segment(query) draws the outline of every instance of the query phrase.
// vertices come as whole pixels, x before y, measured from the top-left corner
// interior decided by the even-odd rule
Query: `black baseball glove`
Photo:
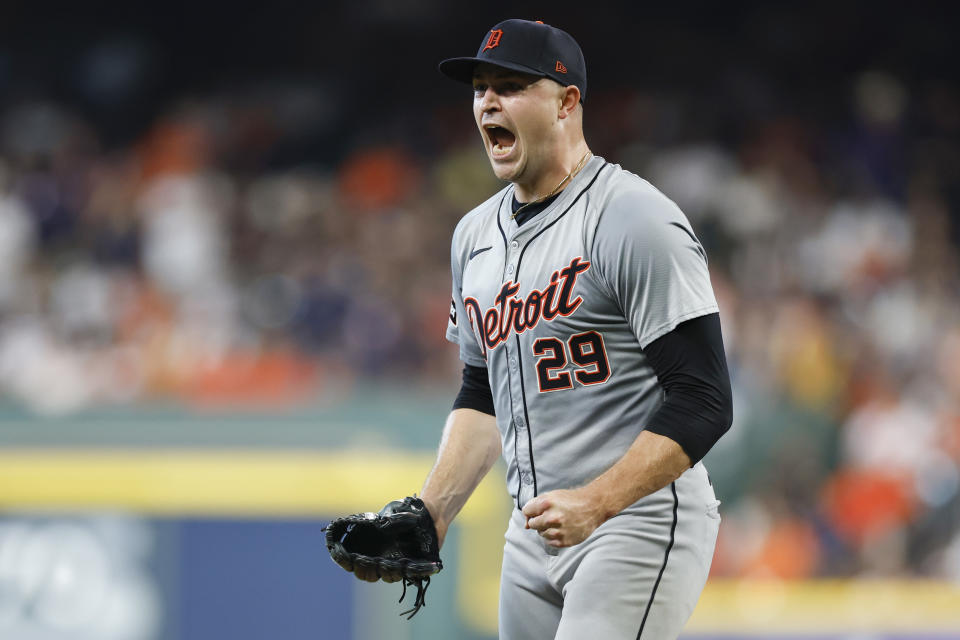
[[[442,569],[436,529],[432,518],[421,499],[414,497],[407,497],[400,501],[389,502],[379,513],[361,513],[334,520],[326,528],[326,546],[333,560],[347,571],[353,572],[358,568],[365,569],[364,574],[374,570],[378,578],[388,582],[404,581],[400,603],[405,598],[407,587],[416,585],[417,593],[413,608],[403,612],[410,620],[425,603],[425,594],[431,576]]]

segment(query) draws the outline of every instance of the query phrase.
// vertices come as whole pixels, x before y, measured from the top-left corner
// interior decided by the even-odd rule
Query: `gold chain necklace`
[[[517,211],[512,213],[509,219],[515,219],[515,217],[527,207],[544,201],[556,194],[564,185],[579,173],[587,159],[592,153],[588,150],[580,160],[574,169],[563,178],[551,192],[546,195],[520,206]]]

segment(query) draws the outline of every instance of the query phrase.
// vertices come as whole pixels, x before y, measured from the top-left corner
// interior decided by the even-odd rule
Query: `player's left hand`
[[[526,503],[522,511],[527,518],[526,528],[536,530],[547,540],[549,545],[555,547],[567,547],[583,542],[603,521],[602,511],[596,500],[592,499],[582,488],[572,490],[554,490],[536,497]]]

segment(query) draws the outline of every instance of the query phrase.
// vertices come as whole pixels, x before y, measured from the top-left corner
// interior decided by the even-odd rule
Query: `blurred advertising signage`
[[[80,517],[0,517],[0,637],[22,640],[60,640],[86,638],[145,640],[159,638],[162,614],[162,599],[157,581],[147,566],[152,550],[152,533],[149,525],[137,519],[108,516],[84,516]]]
[[[354,634],[351,613],[353,596],[347,575],[331,561],[322,547],[322,521],[308,518],[276,519],[213,517],[147,517],[96,513],[16,514],[0,517],[0,640],[233,640],[351,638]]]

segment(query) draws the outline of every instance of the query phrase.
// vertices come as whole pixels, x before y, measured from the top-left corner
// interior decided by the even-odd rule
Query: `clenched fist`
[[[592,499],[584,489],[555,490],[533,498],[525,504],[522,511],[527,519],[526,528],[535,530],[548,541],[549,546],[558,547],[572,546],[585,540],[604,520],[602,509],[596,500]]]

